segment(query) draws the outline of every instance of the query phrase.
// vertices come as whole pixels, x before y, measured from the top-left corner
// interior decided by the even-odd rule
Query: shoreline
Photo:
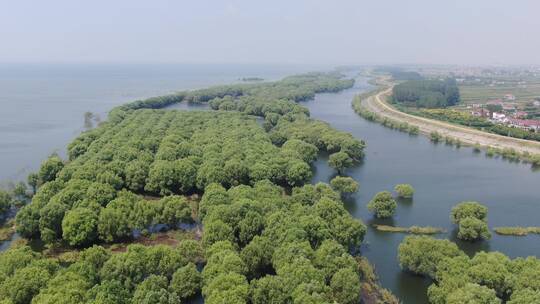
[[[512,149],[521,153],[540,154],[540,142],[526,140],[503,136],[449,123],[408,114],[397,110],[386,102],[384,100],[391,92],[393,85],[388,87],[376,90],[369,96],[360,101],[361,105],[367,109],[383,117],[412,125],[418,127],[420,133],[429,136],[432,132],[436,132],[440,134],[444,137],[450,137],[458,139],[465,145],[480,145],[488,148],[505,149]]]

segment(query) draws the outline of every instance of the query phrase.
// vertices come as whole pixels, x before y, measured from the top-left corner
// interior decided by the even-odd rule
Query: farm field
[[[502,99],[505,94],[513,94],[516,98],[515,102],[528,102],[540,97],[540,78],[534,78],[525,80],[515,79],[497,79],[496,82],[504,82],[504,84],[496,84],[491,87],[488,83],[470,84],[461,84],[459,87],[462,102],[466,104],[479,103],[484,103],[491,99]],[[520,81],[525,81],[525,84],[519,84]]]

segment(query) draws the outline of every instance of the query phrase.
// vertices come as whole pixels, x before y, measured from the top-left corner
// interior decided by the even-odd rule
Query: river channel
[[[511,257],[523,257],[540,254],[540,236],[534,235],[524,237],[502,236],[493,233],[491,240],[474,243],[462,242],[456,239],[456,231],[449,219],[451,208],[461,201],[477,201],[489,207],[488,219],[490,228],[498,226],[540,226],[540,172],[532,170],[529,164],[511,162],[498,158],[489,158],[466,147],[457,148],[443,144],[434,144],[425,136],[412,136],[363,119],[356,114],[351,107],[353,96],[370,89],[366,78],[358,78],[353,88],[336,94],[318,94],[314,100],[303,103],[309,108],[312,117],[328,122],[337,129],[349,132],[357,138],[367,141],[366,156],[361,164],[345,172],[360,183],[360,191],[346,200],[346,207],[352,215],[363,220],[369,226],[362,252],[374,264],[383,286],[390,289],[406,304],[427,304],[426,289],[431,281],[401,271],[397,259],[397,247],[406,234],[380,232],[371,227],[374,223],[409,227],[413,225],[442,227],[448,232],[437,236],[455,241],[467,254],[472,255],[479,251],[499,251]],[[398,183],[410,183],[416,190],[413,200],[399,201],[395,216],[387,220],[376,220],[367,209],[366,205],[378,191],[391,190]],[[316,171],[313,181],[328,182],[335,174],[322,156],[314,165]]]

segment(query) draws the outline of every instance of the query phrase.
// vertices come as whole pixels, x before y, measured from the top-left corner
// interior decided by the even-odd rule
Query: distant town
[[[499,124],[503,124],[508,126],[536,132],[540,132],[540,120],[536,119],[529,119],[530,112],[522,110],[527,107],[530,109],[532,105],[536,110],[540,110],[540,100],[535,100],[529,105],[523,105],[525,104],[515,102],[516,98],[513,94],[505,94],[502,99],[492,99],[483,104],[477,103],[468,105],[467,107],[473,116],[485,118],[494,123]]]

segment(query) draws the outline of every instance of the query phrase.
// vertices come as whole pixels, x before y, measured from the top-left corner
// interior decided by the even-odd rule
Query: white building
[[[492,119],[495,121],[500,122],[504,122],[508,119],[506,119],[506,115],[502,113],[494,112],[492,114]]]
[[[513,101],[517,98],[512,94],[507,94],[503,96],[505,97],[503,98],[506,100]]]

